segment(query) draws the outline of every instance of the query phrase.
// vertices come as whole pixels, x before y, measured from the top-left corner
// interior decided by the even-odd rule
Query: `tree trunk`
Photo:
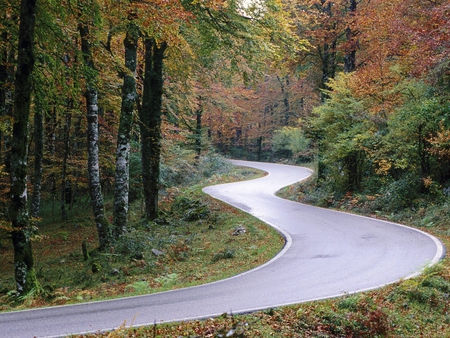
[[[158,201],[161,145],[161,118],[163,87],[163,65],[164,53],[168,45],[163,41],[159,47],[157,43],[154,39],[148,38],[144,41],[145,47],[145,64],[144,83],[142,108],[140,110],[141,151],[142,161],[142,170],[145,211],[146,217],[151,220],[158,218]]]
[[[257,160],[258,162],[261,161],[262,153],[262,148],[263,138],[261,135],[257,140]]]
[[[83,115],[80,114],[77,119],[75,123],[74,130],[74,136],[75,136],[72,147],[72,152],[73,156],[77,158],[81,155],[78,150],[84,146],[84,142],[81,141],[85,136],[82,130]],[[80,171],[77,166],[72,174],[74,178],[72,187],[71,196],[70,206],[70,210],[72,210],[75,202],[78,195],[78,184],[80,175]]]
[[[334,78],[336,73],[337,64],[336,63],[336,57],[337,41],[335,37],[330,40],[323,43],[321,47],[318,49],[322,64],[322,75],[320,88],[326,90],[330,90],[330,87],[328,85],[329,80]],[[322,0],[323,7],[323,12],[328,18],[332,18],[333,15],[332,10],[334,3],[331,1],[326,2]],[[322,91],[321,96],[322,103],[328,98],[328,94]],[[336,29],[336,24],[332,24],[329,28],[330,32]]]
[[[17,69],[15,79],[15,89],[13,119],[14,117],[11,151],[11,169],[10,173],[11,183],[10,190],[11,198],[9,214],[12,225],[11,235],[14,251],[15,278],[18,295],[25,295],[33,291],[38,291],[39,286],[34,269],[34,261],[31,242],[32,227],[27,208],[27,178],[28,128],[31,102],[32,80],[32,75],[35,59],[33,49],[35,32],[36,0],[22,0],[20,10],[19,36]]]
[[[8,53],[6,47],[2,48],[0,59],[0,117],[7,116],[7,108],[6,101],[7,103],[8,83],[8,77],[9,79],[7,68],[7,57]],[[4,144],[4,135],[2,130],[0,128],[0,165],[4,164],[4,157],[5,159],[4,153],[5,149]],[[4,45],[8,40],[8,32],[2,32],[1,37],[1,41]]]
[[[31,209],[31,216],[35,218],[39,217],[40,211],[41,198],[42,178],[43,169],[42,168],[43,163],[44,139],[44,132],[43,117],[42,110],[37,107],[34,114],[34,169],[34,174],[33,191]]]
[[[352,30],[351,25],[354,18],[357,7],[357,0],[349,0],[349,6],[348,8],[350,20],[349,26],[346,29],[346,37],[350,47],[347,51],[344,57],[344,73],[350,73],[356,69],[356,47],[357,49],[356,33]]]
[[[47,151],[48,156],[43,159],[44,165],[47,167],[53,167],[56,163],[55,159],[56,149],[56,130],[58,125],[56,115],[57,115],[55,105],[49,113],[45,114],[44,118],[45,140],[45,144]],[[49,183],[51,187],[48,187],[51,192],[52,200],[52,219],[55,220],[55,211],[54,213],[57,188],[55,183],[56,179],[56,175],[53,173],[51,173],[48,178]]]
[[[10,171],[10,149],[11,145],[10,126],[12,123],[13,93],[14,71],[13,66],[15,63],[14,50],[8,41],[12,41],[9,27],[3,27],[4,29],[1,35],[0,46],[1,44],[0,67],[0,120],[5,121],[3,126],[6,129],[0,128],[0,167],[4,165],[2,172],[9,173]],[[2,196],[0,199],[0,211],[7,215],[7,210],[9,206],[9,196]],[[0,191],[8,191],[9,187],[9,182],[6,180],[0,180]]]
[[[195,139],[195,154],[196,152],[195,158],[197,164],[199,160],[201,155],[202,147],[202,118],[203,108],[201,103],[202,98],[200,97],[199,99],[200,105],[198,109],[196,111],[196,118]]]
[[[131,23],[127,28],[126,36],[124,41],[125,53],[125,66],[129,71],[124,76],[122,91],[122,100],[120,122],[118,133],[116,155],[115,187],[114,200],[113,224],[114,234],[116,238],[120,236],[126,231],[127,226],[129,199],[129,166],[131,137],[133,118],[133,114],[137,97],[135,76],[137,59],[137,46],[139,35],[138,27]]]
[[[320,51],[321,55],[322,63],[322,70],[321,89],[330,90],[328,82],[335,77],[336,71],[336,51],[337,41],[335,40],[330,44],[326,43],[322,46],[322,50]],[[322,92],[321,99],[323,103],[328,97],[327,93]]]
[[[104,213],[104,203],[101,188],[99,157],[99,130],[98,115],[99,111],[98,104],[98,91],[95,85],[96,70],[93,61],[90,46],[89,37],[89,29],[87,25],[80,23],[79,29],[81,40],[81,45],[84,61],[88,68],[87,75],[87,88],[84,95],[86,99],[87,111],[87,133],[88,155],[88,175],[91,200],[95,222],[99,239],[100,251],[109,246],[110,234],[110,228],[109,223]]]
[[[3,130],[0,130],[0,166],[4,165],[4,172],[9,173],[10,171],[11,128],[13,117],[12,119],[13,107],[13,99],[14,95],[13,90],[14,78],[15,50],[11,47],[12,35],[11,33],[12,29],[7,25],[4,29],[1,35],[0,45],[2,46],[0,60],[0,118],[5,122],[4,127],[7,127]],[[0,204],[1,212],[7,214],[7,210],[10,202],[8,196],[2,196],[0,199]],[[5,180],[0,180],[0,191],[7,191],[9,183]],[[17,16],[14,16],[14,23],[9,20],[5,20],[6,23],[11,22],[11,25],[17,23]],[[4,16],[8,16],[6,12]]]
[[[61,175],[60,198],[60,203],[61,219],[64,221],[68,219],[66,207],[67,198],[68,190],[70,191],[70,183],[67,179],[67,161],[69,156],[70,150],[70,145],[69,141],[70,137],[71,121],[71,115],[69,112],[66,116],[66,122],[64,126],[64,136],[63,134],[64,149],[62,161]]]

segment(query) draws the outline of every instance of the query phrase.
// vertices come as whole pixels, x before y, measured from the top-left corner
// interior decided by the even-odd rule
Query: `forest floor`
[[[271,258],[283,245],[281,238],[268,227],[243,213],[202,195],[200,185],[183,192],[176,198],[169,193],[166,198],[170,208],[165,211],[167,216],[158,227],[143,224],[138,220],[134,221],[135,231],[122,250],[128,251],[126,260],[119,260],[114,252],[101,256],[94,251],[88,261],[82,261],[81,242],[87,239],[91,247],[95,247],[95,234],[87,215],[85,223],[80,220],[44,226],[35,244],[38,274],[48,294],[24,300],[21,304],[11,301],[12,275],[0,277],[0,289],[4,291],[0,299],[1,309],[6,310],[70,303],[160,291],[213,281],[246,270]],[[194,321],[136,328],[120,328],[112,332],[73,336],[78,338],[111,337],[350,337],[450,337],[450,261],[446,257],[437,265],[427,269],[418,277],[386,286],[377,290],[331,299],[266,310],[244,315],[223,316],[202,321]],[[387,214],[368,212],[367,203],[373,199],[366,196],[348,195],[332,203],[331,208],[382,218],[419,228],[436,236],[449,248],[450,242],[450,219],[446,203],[432,204],[427,208]],[[289,199],[304,201],[306,183],[285,188],[279,195]],[[142,234],[153,239],[146,244],[165,253],[158,256],[134,246]],[[225,175],[226,182],[253,177],[256,173],[245,169]],[[4,271],[12,270],[12,257],[8,255],[6,245],[2,242],[0,249],[3,258],[0,268]],[[235,228],[241,225],[250,230],[243,236],[231,236]],[[78,279],[78,283],[69,284],[66,270],[71,270],[72,279]],[[223,238],[223,243],[213,247],[212,238]],[[196,219],[205,209],[207,216]],[[96,265],[100,270],[94,273]],[[214,237],[205,237],[209,233]]]

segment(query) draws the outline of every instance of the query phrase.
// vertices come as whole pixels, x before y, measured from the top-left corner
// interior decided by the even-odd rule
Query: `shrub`
[[[124,254],[137,259],[141,259],[144,254],[145,250],[150,246],[151,241],[147,234],[137,230],[131,228],[116,241],[114,245],[114,251],[118,253]]]
[[[173,203],[171,211],[175,214],[180,214],[184,220],[189,221],[193,221],[203,219],[207,217],[210,212],[208,206],[199,200],[190,198],[185,196],[176,197]]]
[[[235,257],[236,253],[237,252],[233,249],[229,248],[226,248],[222,250],[215,254],[212,260],[213,263],[223,259],[231,259]]]
[[[313,158],[313,155],[310,149],[310,145],[311,141],[305,137],[303,131],[299,128],[288,127],[284,127],[280,130],[276,130],[273,135],[272,142],[272,149],[276,157],[287,158],[294,157],[298,163],[311,162]]]
[[[210,177],[213,175],[219,175],[225,173],[230,170],[231,163],[227,161],[221,156],[214,152],[210,151],[202,156],[200,158],[197,166],[201,177]]]
[[[392,182],[382,189],[380,198],[378,200],[378,208],[381,210],[396,212],[409,207],[413,205],[414,200],[418,199],[421,184],[421,180],[416,175],[412,174],[406,174],[398,180]]]

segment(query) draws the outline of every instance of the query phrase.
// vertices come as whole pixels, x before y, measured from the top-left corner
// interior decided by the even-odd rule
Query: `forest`
[[[23,296],[41,289],[34,265],[33,244],[46,217],[63,222],[73,217],[74,210],[89,215],[89,221],[96,234],[96,249],[105,253],[130,230],[130,204],[140,201],[139,217],[158,224],[169,200],[167,196],[196,172],[209,171],[219,156],[305,165],[314,168],[315,174],[306,191],[295,191],[295,199],[328,207],[357,207],[370,214],[400,215],[406,210],[421,213],[422,226],[432,226],[438,220],[426,214],[429,206],[439,206],[441,215],[445,214],[450,187],[450,3],[446,0],[112,0],[7,0],[0,3],[0,141],[0,249],[14,251],[15,296]]]

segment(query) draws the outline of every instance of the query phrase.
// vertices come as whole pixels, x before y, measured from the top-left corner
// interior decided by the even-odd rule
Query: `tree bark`
[[[258,136],[257,143],[257,161],[261,161],[262,153],[262,148],[263,138],[261,135],[259,138]]]
[[[56,117],[56,108],[54,105],[51,110],[44,117],[44,123],[45,141],[44,141],[48,156],[43,159],[45,167],[50,167],[56,165],[55,159],[56,149],[56,129],[58,124]],[[54,213],[55,205],[57,188],[55,183],[56,179],[56,174],[52,173],[48,176],[48,180],[50,185],[49,190],[51,191],[52,199],[52,219],[55,220],[55,211]]]
[[[101,188],[99,157],[99,129],[98,116],[99,112],[98,101],[98,91],[95,84],[96,70],[94,66],[89,39],[89,27],[83,23],[79,23],[79,29],[81,40],[81,45],[84,61],[88,69],[86,70],[87,80],[87,87],[84,95],[86,100],[87,112],[87,132],[88,154],[88,175],[91,200],[96,228],[98,234],[100,251],[109,246],[110,236],[110,228],[109,223],[104,213],[104,203]]]
[[[328,86],[328,82],[335,77],[336,71],[336,51],[337,41],[335,40],[331,42],[331,44],[327,43],[323,44],[323,45],[319,52],[321,56],[322,64],[322,70],[321,89],[330,90],[330,87]],[[328,94],[322,92],[321,98],[323,103],[328,97]]]
[[[124,42],[125,52],[125,66],[128,71],[124,76],[122,91],[122,100],[120,120],[117,142],[114,201],[113,222],[113,229],[115,238],[119,237],[126,231],[127,227],[129,200],[129,171],[130,149],[131,138],[133,119],[133,114],[137,97],[135,76],[137,59],[137,47],[139,35],[138,27],[133,24],[129,24]]]
[[[22,0],[20,10],[19,36],[17,68],[15,79],[15,89],[13,118],[14,118],[10,160],[11,164],[10,175],[11,182],[10,189],[11,198],[9,214],[12,225],[11,237],[14,249],[15,281],[18,295],[25,295],[33,291],[38,291],[39,286],[34,269],[34,261],[31,242],[32,228],[27,208],[27,200],[28,196],[27,187],[28,128],[30,112],[32,84],[32,72],[34,67],[35,59],[33,48],[34,44],[36,8],[36,0]]]
[[[357,43],[356,38],[356,33],[351,27],[352,21],[355,15],[357,7],[357,0],[349,0],[349,5],[348,10],[349,12],[348,16],[350,17],[350,22],[346,30],[346,37],[350,47],[349,48],[344,57],[344,73],[350,73],[356,69],[356,47]]]
[[[203,108],[201,102],[202,102],[202,98],[200,97],[199,99],[200,105],[196,111],[196,127],[194,132],[195,134],[195,154],[196,152],[195,158],[197,164],[199,160],[201,155],[202,149],[202,120]]]
[[[60,198],[60,203],[61,219],[64,221],[68,219],[67,211],[66,209],[66,205],[68,189],[70,189],[70,183],[67,179],[67,163],[70,151],[70,142],[69,144],[70,137],[70,133],[72,116],[69,112],[66,116],[66,122],[64,126],[64,136],[63,134],[64,149],[62,161],[61,175]]]
[[[41,200],[42,178],[43,168],[42,170],[43,162],[44,140],[44,132],[43,117],[42,110],[37,107],[34,114],[34,174],[33,191],[31,209],[31,216],[35,218],[39,217],[40,211]]]
[[[319,54],[322,64],[322,75],[320,89],[329,90],[331,89],[328,85],[329,80],[334,78],[336,73],[337,64],[336,60],[337,52],[336,53],[337,45],[337,38],[333,37],[329,39],[326,39],[330,41],[324,41],[322,45],[318,49]],[[332,8],[334,5],[334,1],[327,1],[322,0],[322,10],[324,15],[331,19],[333,15]],[[322,91],[321,96],[322,103],[328,98],[328,94]],[[336,25],[334,22],[328,29],[330,30],[330,35],[336,29]]]
[[[84,142],[81,140],[86,138],[83,131],[82,133],[82,124],[84,116],[80,114],[76,120],[74,128],[74,139],[72,147],[72,155],[77,158],[81,155],[78,150],[84,147]],[[71,193],[70,210],[72,210],[74,206],[74,202],[75,202],[78,195],[78,188],[79,188],[78,184],[80,175],[80,171],[77,166],[72,173],[74,178],[73,183],[71,187]]]
[[[7,61],[7,57],[8,53],[6,48],[4,47],[1,52],[0,59],[0,117],[7,116],[7,104],[6,106],[7,98],[7,91],[8,93],[7,86],[8,82]],[[4,157],[5,159],[4,153],[5,149],[4,144],[4,135],[2,130],[0,128],[0,165],[4,164]],[[6,43],[8,38],[8,32],[2,32],[1,36],[2,44]]]
[[[15,70],[13,65],[15,64],[15,52],[13,48],[7,48],[10,44],[12,37],[9,32],[11,28],[6,26],[1,34],[2,48],[2,52],[0,64],[0,116],[4,117],[8,116],[8,120],[12,122],[13,105],[14,97],[13,89],[14,79],[14,74]],[[10,125],[8,122],[8,131],[4,132],[0,129],[0,165],[4,164],[5,172],[10,172],[10,157],[11,138],[9,130]],[[0,201],[3,207],[10,201],[6,198]],[[6,182],[4,187],[2,183],[0,185],[0,189],[6,190]],[[17,16],[13,19],[17,21]]]
[[[140,110],[141,152],[142,160],[142,171],[145,211],[146,217],[151,220],[158,218],[158,202],[161,144],[161,120],[163,85],[163,65],[164,53],[168,45],[164,41],[158,46],[157,42],[152,38],[148,38],[144,40],[145,48],[145,62],[144,83],[142,107]]]

